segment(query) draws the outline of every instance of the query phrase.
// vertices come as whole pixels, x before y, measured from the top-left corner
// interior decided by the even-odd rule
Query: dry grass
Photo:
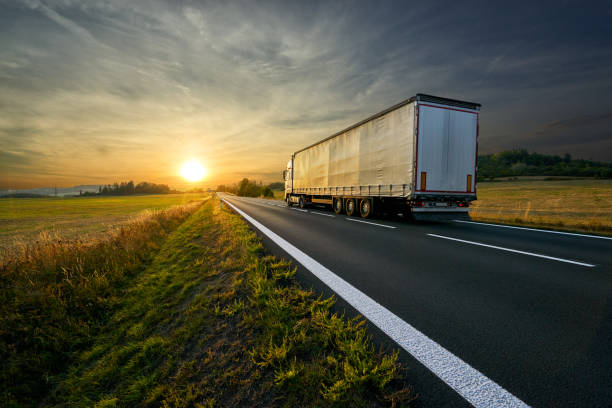
[[[199,203],[172,207],[165,210],[147,211],[108,235],[105,239],[75,240],[56,239],[44,234],[40,240],[23,244],[8,251],[0,262],[0,365],[0,406],[23,406],[41,399],[52,384],[54,376],[61,371],[73,353],[88,344],[95,333],[103,326],[109,312],[118,301],[121,285],[131,276],[138,272],[151,258],[168,234],[184,221],[199,205]]]
[[[302,289],[293,277],[295,270],[289,263],[265,254],[261,241],[239,216],[219,206],[216,199],[203,204],[146,213],[103,240],[79,241],[40,240],[19,248],[0,269],[0,407],[34,406],[107,407],[138,406],[170,407],[219,406],[402,406],[415,398],[410,388],[406,387],[396,354],[376,351],[366,334],[363,319],[349,320],[332,312],[333,299],[317,298],[312,291]]]
[[[376,351],[365,334],[362,319],[349,320],[329,312],[334,300],[317,298],[312,292],[301,289],[293,277],[294,269],[289,263],[265,255],[261,241],[241,218],[212,200],[203,206],[168,237],[150,265],[132,281],[107,324],[88,349],[80,353],[47,402],[53,405],[77,407],[104,406],[206,407],[249,406],[267,407],[288,406],[399,406],[415,397],[404,384],[398,369],[397,354],[382,355]]]
[[[282,201],[284,200],[284,196],[285,192],[284,190],[273,190],[274,195],[272,198],[276,200],[280,200]]]
[[[577,179],[571,180],[561,178],[554,180],[549,177],[528,177],[516,181],[478,182],[478,200],[473,203],[470,215],[476,221],[499,223],[553,229],[612,235],[612,180]],[[284,191],[274,191],[274,199],[283,200]]]
[[[612,180],[557,180],[553,181],[537,180],[519,181],[491,182],[482,182],[478,184],[478,200],[474,202],[470,215],[476,221],[490,222],[575,231],[612,235]]]

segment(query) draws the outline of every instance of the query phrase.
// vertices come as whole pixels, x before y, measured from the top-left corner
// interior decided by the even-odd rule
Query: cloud
[[[570,118],[554,122],[546,125],[547,128],[552,129],[573,129],[582,127],[587,126],[601,126],[612,131],[612,113],[605,113],[607,114],[595,115],[584,115]]]
[[[4,171],[10,171],[16,167],[20,167],[29,166],[34,163],[34,159],[31,154],[29,155],[25,152],[18,153],[9,151],[0,151],[0,168]]]
[[[178,181],[174,176],[176,163],[195,155],[208,162],[219,182],[229,182],[237,174],[276,175],[292,152],[419,92],[481,102],[481,147],[484,151],[524,143],[547,152],[547,143],[570,140],[569,117],[586,123],[576,127],[594,152],[607,135],[600,128],[586,125],[609,112],[612,80],[606,69],[612,62],[610,25],[585,8],[578,14],[558,8],[550,19],[540,5],[510,7],[500,11],[494,5],[412,4],[393,2],[375,6],[363,3],[213,2],[117,1],[93,2],[33,1],[9,4],[0,15],[0,130],[0,142],[18,143],[38,175],[44,173],[89,178],[102,174],[109,178],[122,177]]]
[[[25,0],[25,2],[31,9],[39,11],[51,20],[58,24],[79,38],[85,40],[90,43],[102,46],[105,46],[95,38],[94,38],[91,33],[80,25],[69,19],[61,15],[52,8],[37,0]]]

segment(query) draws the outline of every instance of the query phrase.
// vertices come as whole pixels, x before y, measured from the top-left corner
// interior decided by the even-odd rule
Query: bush
[[[268,198],[274,197],[274,194],[272,190],[269,186],[263,187],[261,195]]]

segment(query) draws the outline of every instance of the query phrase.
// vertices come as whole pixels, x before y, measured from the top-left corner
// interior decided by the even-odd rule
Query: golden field
[[[612,235],[612,180],[597,180],[591,179],[563,180],[522,179],[516,181],[482,182],[478,184],[477,194],[478,200],[474,202],[470,214],[475,221],[490,222],[595,233]]]
[[[551,177],[525,177],[520,179],[478,183],[477,192],[478,200],[472,203],[470,215],[475,221],[490,222],[553,229],[585,232],[612,235],[612,180],[582,179],[555,179]],[[274,191],[274,198],[280,200],[284,198],[284,191]]]

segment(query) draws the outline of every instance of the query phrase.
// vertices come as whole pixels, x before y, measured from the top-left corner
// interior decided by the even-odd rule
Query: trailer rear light
[[[460,202],[459,204],[458,202],[458,207],[468,207],[469,205],[469,203],[465,202]]]

